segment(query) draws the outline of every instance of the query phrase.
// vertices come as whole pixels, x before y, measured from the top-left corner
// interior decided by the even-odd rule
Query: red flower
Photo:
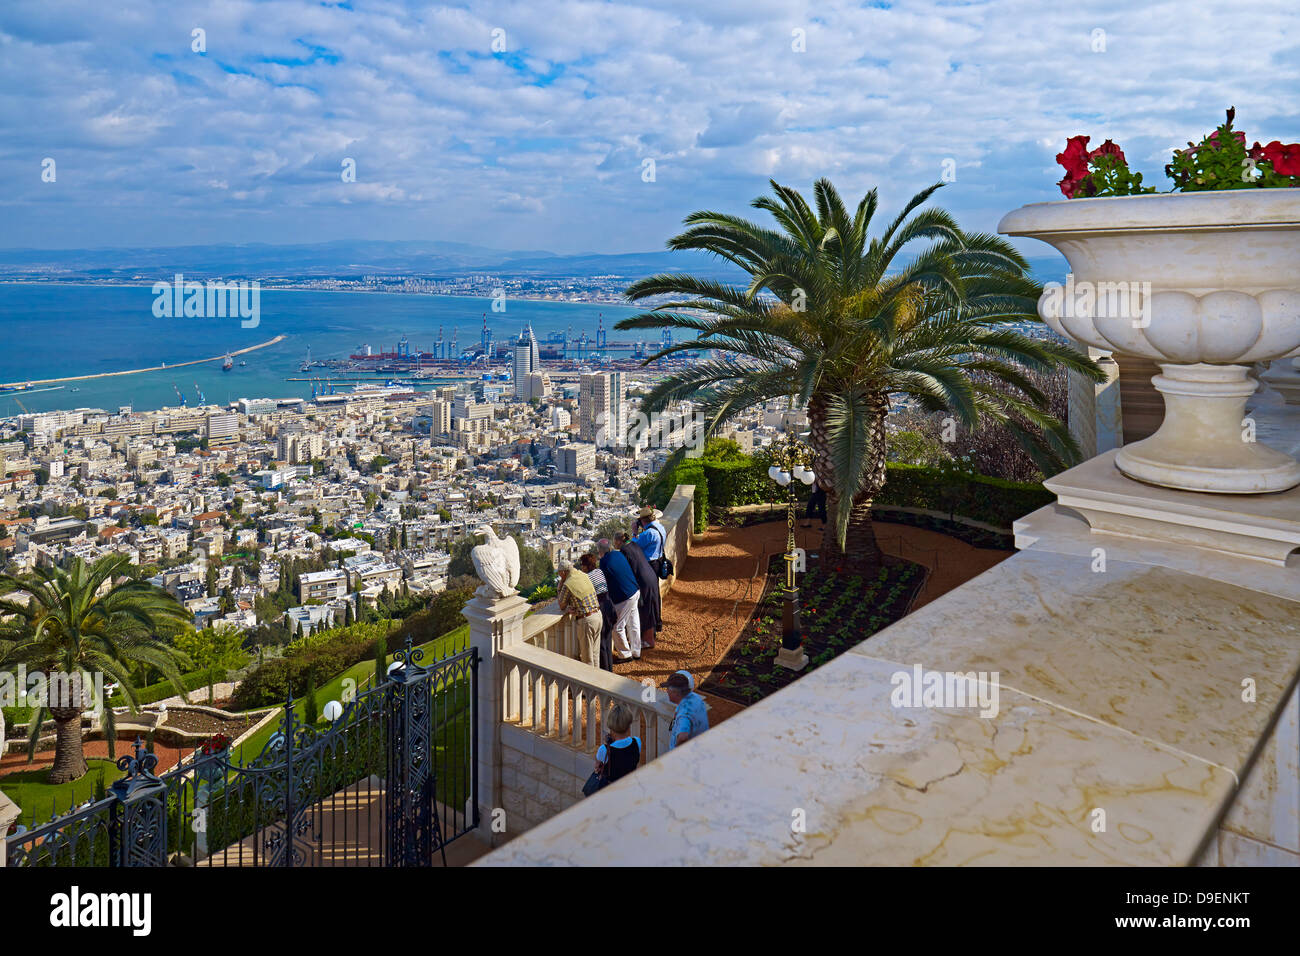
[[[1087,159],[1090,161],[1100,156],[1107,155],[1112,155],[1118,157],[1119,164],[1127,165],[1125,157],[1120,147],[1108,138],[1103,144],[1087,154]]]
[[[1066,174],[1058,184],[1066,198],[1073,198],[1083,180],[1088,177],[1090,156],[1086,146],[1091,137],[1080,135],[1068,138],[1065,150],[1056,156],[1057,162],[1065,168]]]
[[[230,745],[230,738],[225,734],[218,732],[201,745],[201,750],[204,755],[208,756],[220,753],[227,749]]]
[[[1284,144],[1276,140],[1266,145],[1261,147],[1258,141],[1250,152],[1250,156],[1257,160],[1261,159],[1270,163],[1275,173],[1286,176],[1300,176],[1300,143]]]
[[[1246,134],[1242,131],[1232,131],[1234,137],[1240,144],[1244,145],[1246,141]],[[1211,142],[1217,141],[1218,131],[1216,130],[1209,135],[1208,140]]]
[[[1063,166],[1071,178],[1080,178],[1088,173],[1088,161],[1090,157],[1087,147],[1090,136],[1077,135],[1068,139],[1065,150],[1056,156],[1057,162]]]

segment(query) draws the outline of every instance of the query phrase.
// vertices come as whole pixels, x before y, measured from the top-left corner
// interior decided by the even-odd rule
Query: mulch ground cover
[[[233,739],[246,731],[263,718],[261,713],[247,718],[242,715],[234,715],[224,718],[198,711],[182,710],[169,710],[163,729],[174,729],[194,733],[211,734],[222,733]]]

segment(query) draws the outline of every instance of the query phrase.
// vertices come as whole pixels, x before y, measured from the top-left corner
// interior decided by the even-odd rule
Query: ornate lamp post
[[[767,474],[780,486],[787,489],[787,519],[786,580],[784,591],[784,604],[782,648],[775,661],[779,665],[797,671],[806,666],[808,659],[802,650],[799,598],[796,576],[798,558],[795,537],[795,480],[810,486],[817,477],[811,467],[814,455],[811,448],[794,433],[787,430],[786,437],[772,445],[773,464]]]

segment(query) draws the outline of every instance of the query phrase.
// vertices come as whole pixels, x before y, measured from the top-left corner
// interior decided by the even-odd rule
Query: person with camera
[[[639,766],[642,748],[641,740],[630,733],[634,717],[632,709],[622,702],[615,702],[609,710],[606,721],[607,731],[605,742],[597,750],[595,767],[582,792],[588,796],[607,785],[631,773]]]
[[[640,509],[634,528],[633,539],[641,549],[659,577],[663,580],[670,576],[663,571],[666,558],[666,532],[659,520],[662,516],[662,512],[650,506]]]

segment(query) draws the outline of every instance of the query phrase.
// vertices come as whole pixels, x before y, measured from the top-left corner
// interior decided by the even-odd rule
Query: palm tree
[[[696,363],[659,381],[643,402],[644,413],[660,412],[676,401],[692,400],[705,416],[705,437],[747,409],[784,396],[807,407],[815,472],[827,493],[828,515],[822,557],[867,569],[881,561],[871,522],[871,505],[886,479],[886,422],[893,397],[909,396],[925,411],[948,411],[968,429],[990,420],[1012,429],[1049,474],[1080,457],[1065,425],[1046,412],[1047,400],[1023,372],[1065,367],[1099,380],[1102,373],[1091,360],[1064,342],[1028,336],[1012,325],[1039,321],[1035,305],[1040,291],[1016,249],[995,235],[964,233],[946,210],[920,207],[942,184],[916,194],[876,239],[868,235],[879,201],[874,188],[860,201],[852,218],[829,179],[815,183],[815,213],[799,191],[770,182],[775,196],[760,196],[751,205],[772,214],[777,228],[769,228],[737,216],[706,210],[685,218],[686,231],[668,241],[668,248],[703,250],[741,267],[751,278],[744,288],[684,274],[661,274],[634,283],[625,294],[634,301],[664,295],[680,297],[617,324],[620,329],[669,328],[685,330],[695,337],[664,348],[645,363],[685,350],[716,349],[732,354]]]
[[[118,684],[132,711],[139,706],[131,670],[142,665],[162,673],[183,696],[178,666],[185,657],[156,635],[159,631],[178,630],[190,621],[188,613],[170,594],[150,584],[127,577],[130,566],[125,556],[110,554],[89,565],[77,557],[67,569],[42,569],[24,578],[0,574],[0,616],[5,617],[3,636],[11,642],[7,658],[48,675],[78,675],[84,688],[94,687],[91,676],[95,672]],[[57,784],[80,778],[87,770],[82,741],[81,718],[84,700],[59,698],[34,709],[28,752],[33,757],[46,711],[56,723],[56,754],[48,781]],[[110,757],[114,756],[115,726],[112,709],[101,698]]]

